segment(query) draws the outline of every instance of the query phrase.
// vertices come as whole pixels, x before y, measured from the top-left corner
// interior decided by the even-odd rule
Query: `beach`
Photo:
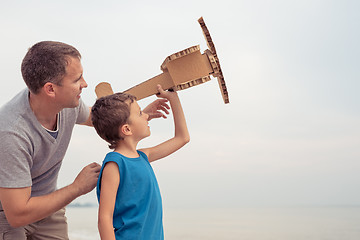
[[[164,223],[165,239],[176,240],[261,240],[360,240],[360,206],[331,206],[324,207],[312,206],[310,207],[259,207],[237,208],[225,208],[203,209],[199,208],[181,209],[164,209]],[[97,229],[97,207],[71,207],[67,209],[67,214],[69,226],[69,236],[71,240],[98,240],[100,239]]]

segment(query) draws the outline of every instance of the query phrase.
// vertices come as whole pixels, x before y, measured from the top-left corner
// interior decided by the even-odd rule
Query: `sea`
[[[176,208],[164,209],[164,225],[165,239],[170,240],[360,240],[360,206],[340,206],[310,207],[254,207],[232,208],[215,208],[211,209],[201,208],[177,209]],[[71,240],[100,240],[97,228],[97,213],[98,209],[95,205],[91,207],[68,207],[67,212],[69,231],[69,236]]]

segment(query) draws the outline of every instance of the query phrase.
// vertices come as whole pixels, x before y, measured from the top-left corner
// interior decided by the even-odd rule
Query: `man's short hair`
[[[123,139],[119,134],[119,128],[126,124],[130,115],[130,104],[133,103],[136,98],[132,95],[124,93],[116,93],[111,95],[105,96],[98,99],[93,106],[91,110],[92,121],[93,125],[97,132],[99,136],[109,143],[109,148],[113,149],[117,146],[118,141]]]
[[[36,95],[42,87],[48,82],[51,82],[58,85],[61,85],[62,80],[66,73],[66,67],[69,63],[69,58],[72,57],[81,59],[81,55],[77,49],[70,45],[64,43],[52,41],[44,41],[37,43],[30,48],[22,61],[21,70],[23,78],[30,91]]]

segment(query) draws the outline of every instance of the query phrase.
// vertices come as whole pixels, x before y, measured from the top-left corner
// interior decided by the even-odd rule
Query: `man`
[[[76,198],[91,191],[95,187],[100,169],[98,163],[92,163],[82,169],[72,184],[60,189],[55,188],[59,170],[70,140],[74,125],[79,124],[92,126],[90,110],[80,99],[82,89],[88,87],[84,79],[80,53],[72,46],[58,42],[45,41],[36,44],[30,48],[23,60],[21,69],[24,80],[28,88],[22,91],[0,109],[0,240],[14,239],[18,240],[27,239],[68,239],[67,226],[64,207]],[[145,109],[153,117],[167,117],[158,110],[168,113],[167,109],[169,108],[165,102],[157,100]]]

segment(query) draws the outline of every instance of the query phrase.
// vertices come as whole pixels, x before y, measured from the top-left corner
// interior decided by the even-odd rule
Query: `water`
[[[176,240],[252,240],[360,240],[360,207],[288,207],[284,208],[247,208],[225,209],[164,209],[164,221],[165,239]],[[68,208],[67,212],[69,227],[70,240],[100,240],[97,229],[97,207],[93,208]]]
[[[66,210],[66,214],[68,223],[69,231],[69,236],[70,240],[99,240],[100,238],[98,233],[97,224],[97,213],[98,207],[68,207]]]

